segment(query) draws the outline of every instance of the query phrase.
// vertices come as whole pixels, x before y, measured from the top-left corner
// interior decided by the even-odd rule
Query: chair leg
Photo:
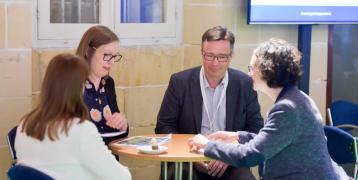
[[[331,113],[330,108],[327,108],[327,111],[329,123],[328,125],[333,126],[333,122]]]
[[[354,169],[354,179],[357,180],[358,180],[357,172],[358,168],[357,164],[355,164]]]

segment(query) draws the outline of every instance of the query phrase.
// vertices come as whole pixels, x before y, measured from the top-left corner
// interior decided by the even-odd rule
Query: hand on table
[[[110,127],[116,129],[118,129],[120,131],[126,131],[128,127],[128,122],[124,115],[121,113],[116,112],[111,115],[105,118],[106,120],[106,124]]]
[[[220,131],[216,131],[218,132],[215,132],[209,135],[208,138],[210,140],[223,141],[221,142],[231,143],[235,141],[238,141],[239,140],[238,133],[236,132]]]
[[[189,138],[188,142],[189,148],[192,151],[198,151],[200,149],[204,149],[206,145],[209,141],[206,137],[200,134],[197,135],[192,138]]]
[[[238,140],[238,134],[235,132],[231,132],[219,131],[217,132],[212,134],[208,136],[208,138],[200,134],[199,134],[188,140],[188,144],[191,151],[197,151],[202,148],[204,149],[209,141],[209,139],[212,140],[218,140],[226,142],[231,142],[235,140]],[[228,167],[229,165],[220,161],[216,160],[214,160],[207,163],[199,162],[195,162],[194,165],[196,169],[203,173],[207,173],[209,175],[213,177],[221,177],[224,173]]]

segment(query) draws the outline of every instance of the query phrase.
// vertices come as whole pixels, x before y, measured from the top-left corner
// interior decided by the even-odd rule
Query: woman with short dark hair
[[[256,134],[242,131],[234,132],[228,132],[222,131],[209,135],[210,142],[206,137],[198,135],[189,140],[189,146],[195,150],[199,148],[204,148],[204,154],[209,157],[214,158],[234,166],[241,167],[249,167],[258,165],[263,163],[263,170],[261,176],[266,179],[348,179],[348,177],[342,168],[337,165],[330,157],[327,147],[327,143],[323,129],[322,118],[318,109],[313,100],[296,86],[300,78],[301,73],[300,66],[300,54],[297,48],[283,40],[273,38],[268,41],[261,44],[255,49],[249,67],[249,74],[253,80],[253,85],[254,89],[262,92],[267,95],[275,102],[273,106],[270,110],[266,119],[264,127]],[[240,144],[233,144],[221,142],[222,140],[229,142],[237,140]]]
[[[298,49],[294,46],[285,42],[285,41],[278,39],[270,39],[269,41],[262,43],[259,47],[255,49],[253,55],[256,60],[252,66],[249,67],[251,71],[251,67],[256,67],[261,73],[263,81],[264,79],[267,83],[267,86],[271,88],[286,87],[286,86],[295,85],[299,82],[301,74],[300,62],[301,58],[301,54]]]

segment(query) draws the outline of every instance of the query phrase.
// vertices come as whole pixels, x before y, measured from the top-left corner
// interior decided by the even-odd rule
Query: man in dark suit
[[[260,112],[260,107],[257,100],[257,93],[253,90],[251,78],[244,73],[240,71],[229,68],[229,64],[233,54],[233,48],[235,41],[234,35],[228,29],[218,26],[207,30],[202,37],[202,48],[203,66],[192,68],[172,75],[161,106],[158,116],[155,131],[157,133],[202,134],[206,135],[220,130],[233,131],[245,131],[257,133],[263,127],[263,121]],[[255,179],[248,168],[236,168],[229,166],[223,162],[214,160],[209,162],[198,162],[194,163],[194,173],[197,179]]]

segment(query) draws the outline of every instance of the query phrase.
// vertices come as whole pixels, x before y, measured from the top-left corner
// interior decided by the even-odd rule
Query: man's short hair
[[[201,45],[203,49],[203,43],[206,41],[211,42],[209,41],[213,41],[226,40],[230,42],[231,53],[233,50],[234,45],[235,41],[235,38],[232,32],[227,29],[227,28],[220,26],[215,26],[215,27],[208,29],[202,36],[202,40]]]

